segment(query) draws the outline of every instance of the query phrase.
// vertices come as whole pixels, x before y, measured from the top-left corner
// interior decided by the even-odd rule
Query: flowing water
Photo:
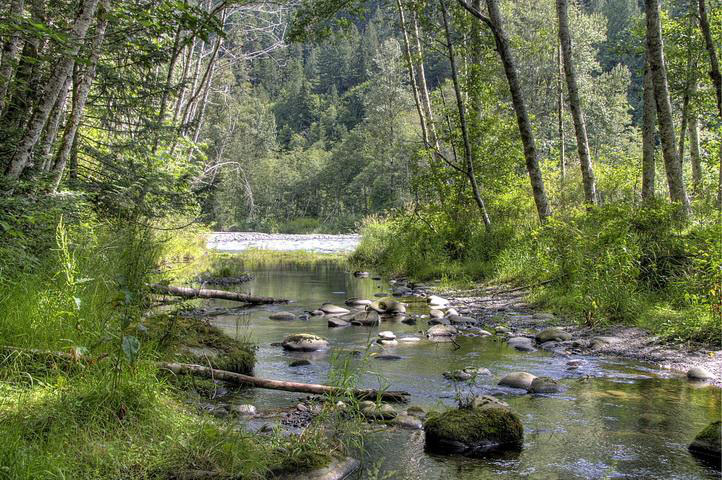
[[[369,371],[362,380],[371,388],[388,383],[391,389],[411,392],[411,403],[431,409],[454,405],[458,388],[441,373],[471,365],[491,369],[493,377],[479,377],[474,386],[463,387],[480,394],[493,394],[510,404],[526,428],[524,448],[519,454],[483,459],[430,455],[423,451],[423,431],[394,430],[373,435],[368,444],[367,468],[357,478],[415,479],[482,479],[499,477],[544,479],[611,478],[690,479],[719,477],[719,470],[692,457],[686,447],[700,430],[720,416],[721,390],[690,383],[680,375],[657,369],[654,365],[622,360],[579,356],[565,357],[543,352],[520,353],[493,337],[461,337],[457,339],[460,349],[451,344],[426,342],[384,348],[385,352],[401,356],[400,361],[369,359]],[[421,318],[416,325],[385,321],[380,327],[329,328],[324,317],[312,317],[308,320],[276,321],[267,318],[272,311],[290,311],[300,315],[328,301],[342,306],[348,297],[374,298],[375,292],[390,291],[389,284],[369,278],[355,278],[341,262],[329,261],[302,265],[290,263],[248,268],[256,280],[240,286],[238,290],[293,300],[291,304],[256,307],[240,315],[214,317],[213,322],[231,336],[250,337],[259,346],[255,373],[258,377],[313,383],[326,383],[331,355],[338,349],[364,350],[380,330],[391,330],[399,337],[407,335],[420,336],[427,322]],[[516,370],[559,379],[566,391],[552,395],[529,395],[523,391],[496,386],[499,378]],[[313,333],[329,339],[331,351],[307,353],[288,352],[271,345],[291,333]],[[301,394],[255,389],[246,391],[241,401],[254,404],[259,410],[296,405]],[[428,313],[425,303],[409,297],[411,313]],[[572,358],[585,360],[583,367],[568,372],[566,363]],[[310,360],[312,365],[290,368],[288,363],[301,358]],[[226,302],[214,301],[215,306],[231,306]]]

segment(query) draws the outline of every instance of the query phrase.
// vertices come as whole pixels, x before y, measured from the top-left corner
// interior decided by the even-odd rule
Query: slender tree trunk
[[[40,169],[43,172],[48,172],[53,165],[52,156],[52,148],[55,143],[58,131],[63,117],[65,113],[65,109],[69,92],[71,87],[72,78],[69,76],[66,81],[53,109],[44,134],[44,139],[42,143],[42,149],[40,155],[42,162]]]
[[[79,14],[76,19],[70,36],[71,40],[68,50],[55,67],[45,90],[42,95],[42,99],[17,147],[6,171],[6,176],[11,179],[19,178],[29,161],[33,147],[35,146],[46,123],[51,110],[55,104],[67,77],[71,73],[74,63],[74,58],[78,53],[83,42],[87,31],[94,16],[99,0],[84,0]]]
[[[687,46],[686,75],[683,96],[683,103],[681,115],[680,133],[679,140],[679,158],[682,165],[684,164],[685,142],[688,128],[690,104],[692,93],[692,85],[697,82],[695,73],[696,67],[696,63],[693,57],[693,35],[696,18],[695,0],[690,0],[690,4],[687,34]]]
[[[580,161],[586,204],[595,205],[597,201],[596,184],[589,149],[586,127],[577,84],[576,75],[572,54],[572,48],[568,22],[568,5],[567,0],[557,0],[556,5],[559,28],[558,30],[566,81],[568,89],[570,108],[574,124],[577,143],[577,148]]]
[[[695,194],[699,194],[702,183],[702,177],[701,156],[699,138],[699,132],[698,119],[695,112],[691,112],[689,119],[688,130],[690,142],[690,162],[692,169],[692,178],[693,180],[692,189]],[[692,87],[693,92],[696,90],[696,82]]]
[[[448,15],[444,0],[439,0],[441,8],[445,34],[452,75],[452,79],[457,103],[457,107],[462,135],[464,150],[464,155],[466,166],[466,174],[471,185],[474,198],[477,205],[481,213],[484,224],[487,230],[491,227],[491,223],[483,199],[482,199],[479,186],[475,176],[473,152],[470,142],[464,102],[459,82],[453,46],[448,21]]]
[[[433,111],[431,104],[428,86],[426,80],[422,49],[417,15],[415,11],[412,15],[416,48],[416,55],[418,56],[417,65],[417,82],[419,86],[422,100],[425,110],[425,116],[428,123],[427,129],[429,133],[431,143],[438,152],[439,148],[439,142],[434,122]]]
[[[22,40],[19,29],[13,33],[3,46],[2,57],[0,61],[0,114],[5,110],[5,99],[7,95],[9,86],[11,82]],[[18,23],[23,14],[24,8],[24,0],[13,0],[10,5],[9,13],[12,18],[12,23]]]
[[[680,203],[682,216],[687,217],[690,213],[690,206],[688,197],[686,193],[681,164],[676,147],[675,133],[664,58],[663,53],[663,42],[661,32],[660,5],[658,0],[645,0],[647,33],[646,40],[652,74],[657,107],[658,120],[662,142],[664,161],[671,201]]]
[[[642,165],[642,200],[647,201],[652,200],[655,196],[655,178],[656,174],[655,147],[656,105],[655,99],[652,74],[647,55],[647,60],[645,63],[645,68],[643,90],[643,121],[642,134],[643,138]]]
[[[489,12],[488,18],[462,0],[458,0],[461,5],[480,20],[487,24],[492,31],[495,41],[506,75],[512,98],[512,102],[515,112],[524,150],[525,161],[539,218],[543,224],[552,213],[546,193],[541,170],[539,166],[533,133],[521,87],[518,79],[518,75],[513,55],[505,32],[503,28],[503,23],[497,0],[486,0],[487,7]]]
[[[562,186],[561,185],[563,195],[564,184],[566,173],[565,148],[564,135],[564,123],[563,119],[564,107],[564,100],[562,79],[563,77],[563,68],[562,59],[561,44],[557,43],[557,66],[558,70],[557,81],[557,103],[558,125],[559,157],[560,175]]]
[[[708,53],[710,65],[710,70],[709,74],[712,80],[715,89],[719,118],[722,122],[722,78],[715,44],[712,39],[705,0],[699,0],[699,12],[700,26]],[[717,201],[717,207],[722,212],[722,142],[720,142],[719,151],[720,166],[719,169],[719,183]]]
[[[408,29],[406,23],[405,14],[401,0],[396,0],[399,16],[400,25],[401,29],[404,46],[404,53],[408,71],[410,84],[411,84],[417,113],[419,117],[423,141],[426,148],[430,148],[429,136],[427,128],[424,110],[422,106],[418,85],[416,79],[415,67],[412,57],[408,33]]]
[[[75,141],[76,133],[82,119],[84,109],[90,89],[95,77],[97,64],[99,60],[107,26],[110,7],[110,0],[103,0],[99,13],[96,31],[91,48],[91,53],[88,64],[87,69],[74,92],[72,111],[67,123],[54,165],[51,192],[55,193],[59,187],[71,148]]]

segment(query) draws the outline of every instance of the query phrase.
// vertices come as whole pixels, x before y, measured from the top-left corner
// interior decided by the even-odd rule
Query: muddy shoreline
[[[520,290],[512,291],[512,287],[481,287],[470,290],[454,290],[434,289],[434,293],[445,298],[463,314],[478,318],[486,324],[506,325],[515,336],[533,336],[538,331],[551,327],[559,327],[572,335],[574,340],[570,343],[562,342],[560,348],[570,347],[571,352],[580,354],[631,359],[653,363],[661,369],[677,372],[683,377],[691,367],[701,366],[710,371],[716,377],[709,384],[722,388],[722,350],[711,350],[707,347],[700,345],[675,343],[663,340],[638,327],[614,326],[602,328],[583,327],[561,317],[535,309],[526,300],[526,292]],[[615,337],[618,341],[610,343],[592,342],[595,337]]]

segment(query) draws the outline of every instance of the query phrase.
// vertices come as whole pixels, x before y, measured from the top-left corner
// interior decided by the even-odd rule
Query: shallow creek
[[[719,472],[693,458],[685,448],[700,430],[721,415],[721,391],[713,387],[695,385],[679,376],[644,363],[575,355],[570,358],[541,351],[526,353],[516,351],[494,337],[458,337],[459,349],[449,343],[423,342],[384,348],[384,352],[402,356],[401,360],[370,360],[369,371],[364,380],[368,387],[379,387],[379,375],[394,389],[411,392],[410,404],[436,409],[454,405],[457,387],[441,373],[469,366],[487,367],[494,376],[477,378],[473,392],[495,395],[509,403],[521,419],[526,432],[523,452],[511,456],[482,459],[428,455],[423,450],[423,431],[393,430],[373,435],[368,444],[368,458],[363,461],[367,468],[355,478],[371,478],[369,471],[378,468],[379,478],[408,479],[482,479],[496,477],[554,479],[599,478],[658,478],[671,479],[718,478]],[[290,304],[253,308],[239,315],[214,317],[211,321],[230,335],[253,340],[259,347],[255,372],[258,377],[325,384],[333,349],[364,350],[369,341],[374,341],[379,330],[392,330],[398,338],[407,335],[423,336],[418,332],[426,328],[426,319],[419,319],[416,325],[384,321],[380,327],[329,328],[325,317],[312,317],[308,320],[276,321],[267,318],[272,311],[288,311],[299,314],[329,302],[342,306],[348,297],[373,298],[376,292],[391,291],[387,283],[352,276],[341,263],[330,261],[309,265],[283,264],[249,269],[256,279],[239,286],[238,290],[293,300]],[[502,376],[517,370],[559,379],[566,389],[562,394],[536,395],[495,385]],[[331,351],[307,353],[287,352],[271,344],[292,333],[313,333],[329,339]],[[247,391],[239,401],[255,405],[259,411],[295,405],[302,394],[256,389]],[[422,299],[410,297],[410,314],[428,314],[428,309]],[[574,371],[566,370],[570,359],[584,359],[584,364]],[[290,368],[290,361],[309,359],[312,365]],[[211,301],[210,306],[232,306],[224,301]]]

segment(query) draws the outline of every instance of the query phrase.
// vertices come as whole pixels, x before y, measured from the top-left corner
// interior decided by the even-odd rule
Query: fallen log
[[[259,304],[288,303],[287,299],[278,299],[267,297],[256,296],[240,293],[221,290],[215,290],[211,289],[171,286],[156,284],[147,284],[150,289],[156,293],[172,295],[187,298],[202,298],[221,299],[242,302],[250,304]]]
[[[347,394],[342,388],[318,384],[310,384],[264,379],[222,370],[191,364],[159,362],[160,367],[168,370],[177,375],[188,374],[211,378],[241,385],[250,385],[259,388],[297,392],[322,395],[327,394]],[[355,389],[351,393],[358,398],[379,399],[392,402],[407,402],[409,393],[401,391],[379,391],[371,389]]]

